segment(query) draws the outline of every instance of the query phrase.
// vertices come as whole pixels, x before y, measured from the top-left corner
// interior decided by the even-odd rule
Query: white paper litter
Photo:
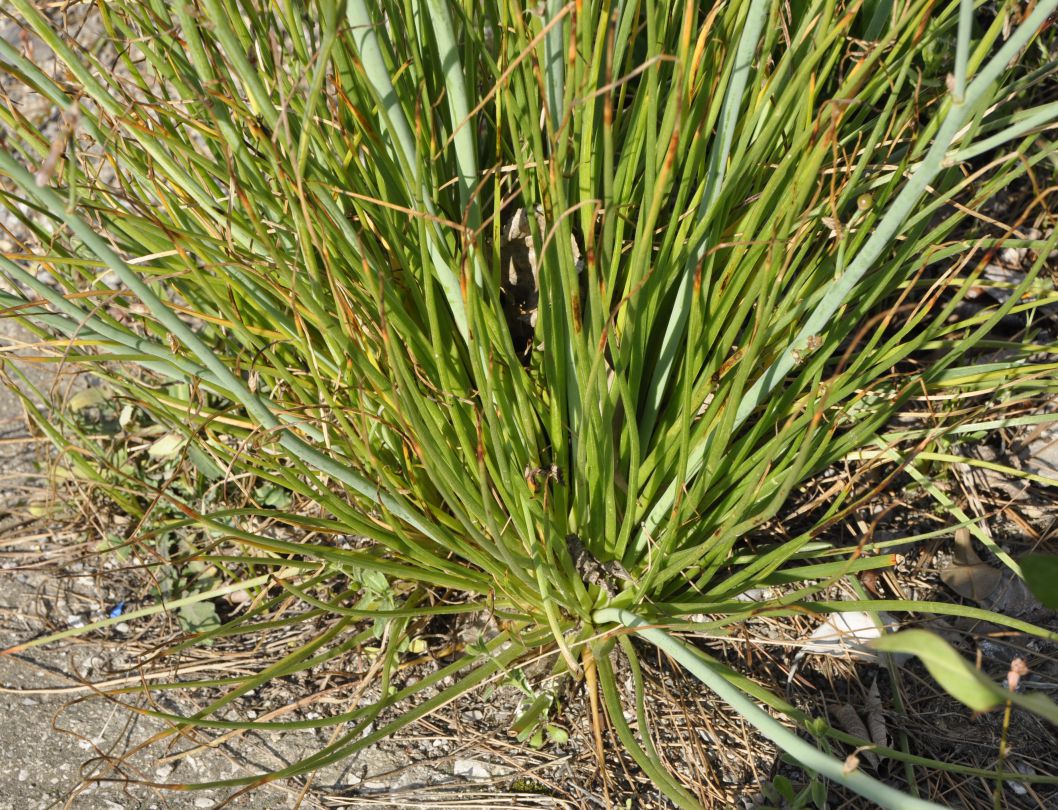
[[[893,632],[899,625],[890,615],[882,612],[873,615],[860,611],[848,611],[832,614],[802,642],[790,671],[789,680],[793,678],[806,655],[817,654],[853,658],[861,661],[878,662],[880,655],[868,646],[869,642],[880,637],[883,632]],[[894,654],[897,664],[901,665],[909,657],[905,654]]]

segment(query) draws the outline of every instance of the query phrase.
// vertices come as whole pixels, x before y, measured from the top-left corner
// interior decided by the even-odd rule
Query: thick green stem
[[[712,669],[693,649],[662,630],[627,610],[608,608],[595,612],[594,621],[599,625],[619,624],[630,629],[677,661],[764,735],[804,767],[851,789],[882,807],[894,810],[940,810],[941,805],[911,797],[858,770],[846,771],[846,763],[825,754],[774,719]]]

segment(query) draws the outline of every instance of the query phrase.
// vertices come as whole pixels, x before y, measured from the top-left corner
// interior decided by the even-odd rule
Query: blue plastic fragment
[[[115,606],[109,611],[109,618],[116,618],[122,615],[125,607],[125,602],[126,601],[122,600]]]

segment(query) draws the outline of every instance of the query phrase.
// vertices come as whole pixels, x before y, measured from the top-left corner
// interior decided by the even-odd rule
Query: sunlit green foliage
[[[439,0],[312,2],[118,0],[99,7],[116,59],[81,49],[56,32],[31,0],[11,4],[66,67],[61,81],[45,77],[15,46],[0,42],[0,66],[64,110],[60,150],[15,107],[0,105],[2,194],[33,239],[0,263],[18,286],[0,299],[38,327],[69,338],[69,359],[92,366],[153,422],[175,431],[171,449],[206,477],[242,475],[319,506],[310,518],[282,500],[234,510],[192,491],[165,493],[170,529],[196,525],[226,551],[204,547],[240,587],[265,588],[263,573],[279,572],[283,589],[238,620],[199,638],[248,631],[277,599],[293,596],[344,621],[273,669],[239,680],[193,722],[216,729],[252,725],[212,719],[214,710],[273,675],[309,666],[369,639],[380,645],[386,687],[410,618],[491,606],[509,630],[424,682],[347,715],[353,729],[290,773],[345,756],[517,661],[533,645],[550,645],[558,670],[595,672],[619,735],[671,799],[689,805],[695,800],[636,743],[617,707],[611,641],[597,641],[599,631],[633,614],[664,623],[708,613],[714,632],[749,615],[812,600],[828,581],[888,560],[816,542],[820,529],[857,506],[852,487],[837,492],[808,529],[786,541],[746,548],[740,541],[774,517],[805,479],[878,442],[892,416],[925,392],[967,397],[1002,382],[1008,400],[1039,392],[1038,345],[1006,343],[992,332],[1003,316],[1054,301],[1053,286],[1038,275],[1053,242],[973,229],[973,213],[998,192],[1053,168],[1037,134],[1058,117],[1054,104],[1022,108],[1051,68],[1034,68],[1035,31],[1058,2],[1042,2],[1023,24],[981,12],[959,31],[959,3],[809,2],[488,4]],[[1005,302],[969,314],[959,306],[979,278],[988,249],[1031,246],[1040,258]],[[261,513],[298,531],[365,536],[371,544],[355,550],[254,534],[246,522]],[[430,688],[451,672],[462,679],[393,723],[360,737],[382,707]],[[749,606],[734,599],[782,569],[791,572],[783,604]],[[801,761],[886,803],[892,798],[867,776],[825,769],[806,754]],[[326,648],[349,624],[382,608],[390,620]],[[913,432],[881,442],[897,463],[923,440]],[[1000,368],[973,365],[981,341],[1007,350]],[[934,439],[959,426],[959,414],[930,424]],[[327,592],[329,578],[349,575],[352,588]],[[161,381],[190,385],[188,397],[173,397]],[[37,280],[27,253],[58,285]]]

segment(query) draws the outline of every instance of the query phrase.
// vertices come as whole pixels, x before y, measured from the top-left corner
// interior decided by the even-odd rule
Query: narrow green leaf
[[[937,635],[924,630],[911,629],[884,636],[871,642],[870,646],[880,651],[905,653],[917,656],[940,686],[953,697],[977,712],[989,711],[1009,701],[1020,707],[1033,712],[1058,725],[1058,705],[1044,695],[1037,693],[1027,695],[1013,692],[994,682],[962,657],[950,644]]]
[[[930,632],[912,629],[884,636],[872,642],[871,646],[879,651],[893,653],[897,652],[918,656],[935,680],[953,697],[976,711],[982,712],[990,710],[1001,703],[1003,698],[996,685],[970,664],[944,640]]]

